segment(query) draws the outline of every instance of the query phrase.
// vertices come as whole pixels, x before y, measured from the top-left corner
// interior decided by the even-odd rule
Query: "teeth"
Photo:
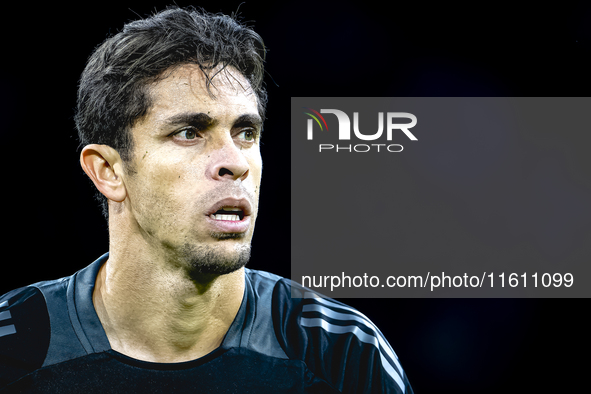
[[[210,215],[211,218],[215,220],[230,221],[240,221],[244,217],[244,213],[242,209],[238,207],[230,206],[225,206],[227,207],[222,207],[216,212]]]
[[[239,221],[240,219],[238,215],[232,215],[234,214],[229,215],[219,214],[212,214],[211,217],[212,219],[216,220],[235,221]]]

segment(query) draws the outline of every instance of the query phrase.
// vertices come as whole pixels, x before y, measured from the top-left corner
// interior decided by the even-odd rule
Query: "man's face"
[[[143,238],[152,250],[178,265],[192,269],[194,273],[225,274],[242,267],[248,260],[257,211],[262,167],[259,139],[262,123],[258,112],[256,95],[245,78],[233,68],[223,70],[213,78],[211,89],[214,99],[206,89],[205,77],[197,65],[185,65],[176,69],[165,78],[152,85],[149,91],[153,104],[145,117],[132,128],[134,147],[132,166],[126,177],[127,202],[133,218],[134,232]]]

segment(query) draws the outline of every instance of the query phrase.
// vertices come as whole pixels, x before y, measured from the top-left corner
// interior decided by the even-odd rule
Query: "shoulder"
[[[299,359],[305,362],[309,369],[319,378],[327,381],[341,392],[413,393],[396,354],[386,339],[372,321],[359,311],[341,302],[325,297],[290,280],[271,274],[259,272],[259,280],[264,283],[265,293],[269,296],[274,329],[277,340],[287,356],[291,359]]]
[[[28,286],[11,291],[0,297],[0,388],[28,373],[41,367],[46,356],[50,337],[50,324],[45,299],[41,291],[36,286]]]
[[[1,388],[46,365],[51,352],[52,344],[56,337],[55,332],[60,332],[62,336],[72,338],[68,316],[67,291],[71,276],[60,279],[40,282],[8,292],[0,297],[0,388]],[[58,349],[60,354],[68,353],[63,349]],[[61,347],[59,341],[56,346]]]

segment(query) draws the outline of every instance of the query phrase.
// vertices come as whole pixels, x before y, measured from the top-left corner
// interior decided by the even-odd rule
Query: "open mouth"
[[[210,215],[210,219],[211,218],[215,220],[226,221],[240,221],[244,219],[245,213],[241,208],[228,206],[229,207],[223,207],[214,213]]]

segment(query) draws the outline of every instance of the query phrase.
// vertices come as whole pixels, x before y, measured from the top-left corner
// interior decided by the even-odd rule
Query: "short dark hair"
[[[211,72],[218,67],[233,66],[248,80],[257,97],[259,114],[264,119],[267,96],[263,81],[266,49],[260,36],[250,28],[242,24],[232,16],[211,13],[193,8],[181,8],[174,6],[148,18],[127,23],[121,32],[105,40],[91,55],[80,78],[75,121],[81,145],[94,144],[108,145],[117,150],[125,164],[130,164],[133,148],[133,140],[130,130],[148,111],[152,103],[147,87],[161,78],[166,70],[185,64],[198,64],[207,79],[207,90],[213,95],[210,89],[211,82],[218,70]],[[103,214],[108,217],[107,199],[98,192],[97,197],[102,204]]]

